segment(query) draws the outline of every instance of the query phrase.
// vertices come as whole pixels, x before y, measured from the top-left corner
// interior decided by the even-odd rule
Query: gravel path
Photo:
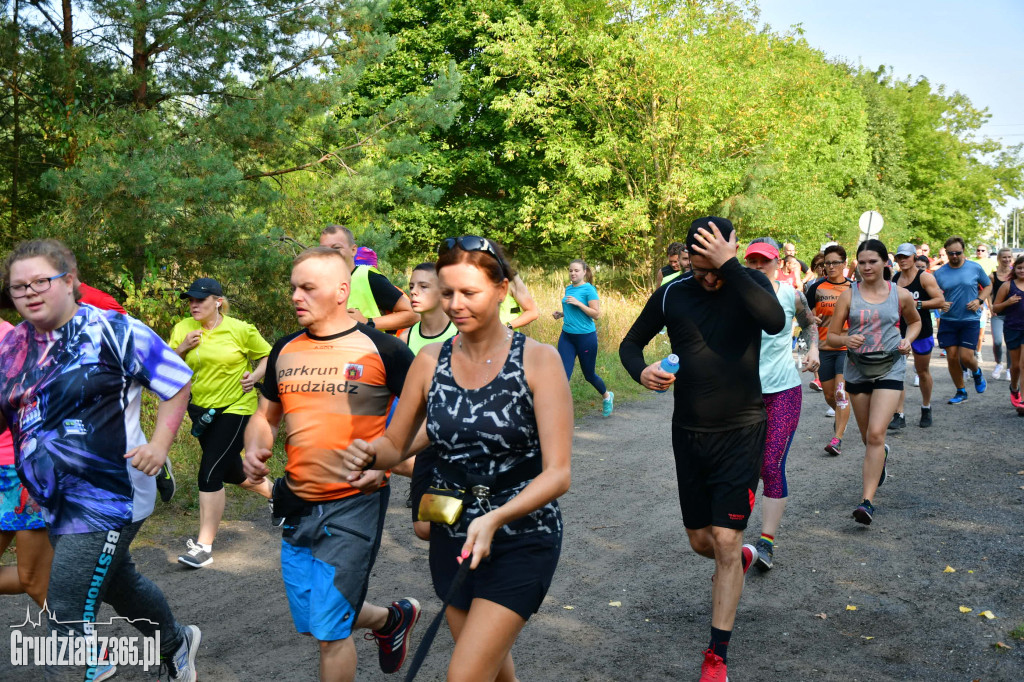
[[[1024,421],[1010,408],[1006,382],[992,382],[988,392],[958,407],[944,404],[952,390],[944,361],[935,353],[935,427],[918,428],[919,392],[910,388],[907,401],[908,427],[891,437],[890,478],[878,493],[876,521],[867,528],[849,518],[859,499],[862,451],[852,422],[841,458],[831,458],[821,451],[831,432],[821,395],[805,390],[802,420],[787,464],[791,497],[777,541],[774,571],[748,575],[730,651],[731,680],[930,680],[1024,681],[1024,644],[1008,633],[1024,623]],[[572,490],[561,500],[567,529],[561,563],[543,608],[527,625],[513,652],[522,682],[696,680],[709,629],[712,562],[690,553],[680,517],[669,440],[671,397],[661,396],[618,407],[612,419],[588,418],[576,425]],[[204,629],[200,674],[204,680],[314,680],[317,672],[316,644],[293,631],[277,563],[277,535],[264,518],[226,522],[212,566],[194,573],[173,563],[181,538],[167,538],[167,549],[141,548],[133,552],[144,573],[164,589],[178,617]],[[407,481],[396,482],[381,552],[370,587],[370,598],[378,603],[412,594],[424,604],[424,619],[413,639],[415,643],[440,604],[429,585],[426,545],[413,537],[405,504]],[[418,680],[442,680],[452,644],[443,628]],[[359,680],[399,680],[378,671],[373,643],[359,641]],[[0,623],[21,623],[29,600],[23,596],[0,598]],[[0,680],[38,680],[37,670],[10,667],[8,655],[1,655]],[[756,540],[761,515],[757,508],[746,538]],[[153,679],[137,670],[125,670],[116,679]],[[978,615],[987,609],[997,617],[991,621]]]

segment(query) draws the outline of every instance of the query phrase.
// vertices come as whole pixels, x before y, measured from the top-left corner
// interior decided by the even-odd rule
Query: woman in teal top
[[[603,396],[603,417],[611,416],[614,403],[614,393],[608,391],[604,382],[595,370],[598,344],[595,321],[600,315],[600,301],[596,288],[592,285],[592,271],[581,258],[571,262],[569,266],[570,283],[562,300],[562,311],[553,313],[554,319],[563,319],[563,329],[557,345],[567,376],[570,380],[577,356],[585,378]]]
[[[788,498],[788,485],[786,475],[786,461],[800,417],[802,398],[802,383],[793,358],[790,339],[792,323],[795,318],[808,345],[808,353],[802,369],[808,372],[815,372],[819,365],[818,333],[812,312],[804,294],[787,282],[776,279],[780,261],[778,244],[769,237],[754,239],[747,248],[744,256],[747,267],[761,271],[772,283],[788,324],[777,334],[762,332],[759,372],[767,420],[766,437],[761,471],[763,504],[762,533],[756,544],[758,568],[769,571],[773,565],[774,542]]]

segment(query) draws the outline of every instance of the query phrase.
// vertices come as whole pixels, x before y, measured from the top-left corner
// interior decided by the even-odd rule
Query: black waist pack
[[[276,518],[299,517],[311,515],[313,505],[296,495],[287,484],[285,476],[274,481],[272,492],[272,516]]]
[[[858,353],[848,350],[848,358],[866,379],[871,380],[879,379],[889,373],[901,354],[897,348],[891,351],[877,351],[865,353]]]

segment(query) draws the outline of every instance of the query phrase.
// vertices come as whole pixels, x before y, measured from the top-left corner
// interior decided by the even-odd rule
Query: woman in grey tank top
[[[854,510],[853,517],[858,523],[870,524],[874,514],[873,497],[887,477],[886,462],[890,447],[885,442],[887,427],[898,403],[903,384],[907,355],[911,349],[910,339],[916,338],[921,326],[921,320],[912,295],[905,289],[894,285],[885,278],[888,250],[880,240],[867,240],[857,248],[857,264],[862,280],[838,298],[828,333],[828,345],[835,347],[847,346],[849,357],[845,375],[846,387],[865,447],[863,475],[862,503]],[[906,338],[900,338],[899,323],[901,314],[907,325]],[[850,327],[844,331],[843,326],[848,322]]]

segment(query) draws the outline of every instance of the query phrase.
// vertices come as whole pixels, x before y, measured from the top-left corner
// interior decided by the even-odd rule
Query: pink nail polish
[[[460,564],[464,561],[464,558],[461,556],[457,556],[456,559],[457,563]]]
[[[472,555],[470,550],[464,550],[461,554],[461,558],[464,559],[468,558]]]

